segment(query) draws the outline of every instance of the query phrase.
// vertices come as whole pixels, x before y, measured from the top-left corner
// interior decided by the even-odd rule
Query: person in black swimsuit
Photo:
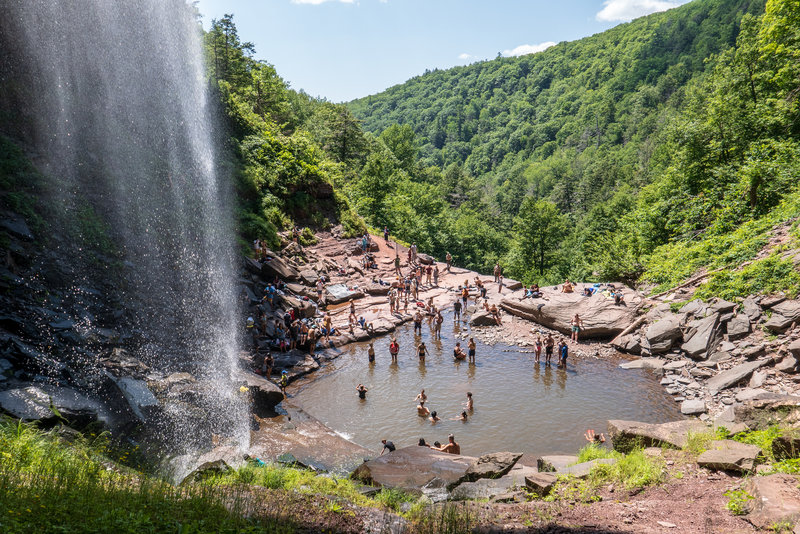
[[[359,398],[362,399],[366,399],[366,392],[369,390],[362,384],[358,384],[357,388],[356,389],[358,393]]]
[[[420,362],[425,362],[426,354],[427,356],[428,352],[424,342],[421,342],[419,346],[417,347],[418,355]]]

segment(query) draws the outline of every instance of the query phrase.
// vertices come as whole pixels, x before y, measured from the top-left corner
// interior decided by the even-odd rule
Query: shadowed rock
[[[800,321],[800,300],[786,300],[771,307],[773,314],[764,326],[772,332],[780,333],[785,331],[794,323]]]
[[[658,321],[650,325],[645,332],[644,336],[651,353],[656,354],[667,352],[681,336],[680,319],[673,314],[669,314]]]
[[[732,471],[741,473],[753,471],[756,460],[761,453],[761,448],[755,445],[750,445],[730,440],[716,440],[711,442],[708,449],[699,455],[697,462],[698,466],[716,470]]]
[[[523,293],[519,292],[508,296],[502,300],[500,306],[507,312],[564,333],[571,333],[570,321],[577,312],[583,321],[584,327],[581,335],[588,337],[611,337],[618,334],[633,322],[642,300],[638,293],[629,288],[623,288],[626,304],[618,306],[614,304],[614,300],[598,294],[588,298],[578,293],[560,293],[555,287],[542,288],[543,298],[520,300]]]
[[[537,473],[529,476],[525,477],[525,481],[526,487],[534,493],[540,496],[544,496],[550,493],[557,479],[556,475],[549,473]]]
[[[682,350],[688,354],[691,358],[704,360],[708,358],[710,350],[717,345],[721,337],[719,325],[719,315],[715,313],[699,321],[693,333],[681,347]]]
[[[608,430],[615,450],[626,453],[637,447],[662,446],[670,446],[676,448],[682,448],[687,445],[689,433],[702,432],[706,430],[707,426],[696,418],[659,424],[653,424],[621,420],[608,420]]]
[[[508,473],[523,454],[521,453],[499,452],[483,455],[472,463],[461,478],[451,485],[451,488],[463,482],[474,482],[480,479],[496,479],[502,477]]]

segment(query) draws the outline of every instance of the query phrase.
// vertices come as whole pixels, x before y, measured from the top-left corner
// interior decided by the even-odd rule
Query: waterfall
[[[134,347],[137,357],[163,372],[189,370],[202,382],[200,398],[190,417],[177,412],[164,430],[168,439],[193,440],[200,434],[218,433],[245,445],[248,428],[246,407],[232,379],[238,360],[238,314],[236,296],[236,260],[231,179],[219,170],[214,110],[203,65],[201,28],[194,9],[183,0],[138,0],[134,2],[99,0],[27,0],[2,2],[1,44],[12,47],[25,83],[19,94],[24,95],[26,135],[57,185],[49,200],[78,210],[87,205],[109,223],[123,274],[124,285],[119,290],[143,342]]]

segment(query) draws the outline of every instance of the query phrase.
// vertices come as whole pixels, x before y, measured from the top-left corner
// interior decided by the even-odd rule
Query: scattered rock
[[[667,352],[681,336],[680,320],[678,316],[670,314],[649,326],[645,333],[645,338],[652,354]]]
[[[751,323],[757,323],[761,316],[761,308],[755,298],[750,296],[745,298],[741,306],[744,315],[748,318]]]
[[[698,415],[707,411],[706,403],[702,400],[685,400],[681,405],[681,413],[685,415]]]
[[[720,373],[708,380],[706,386],[710,394],[714,395],[720,391],[734,385],[743,380],[747,379],[754,371],[767,364],[769,360],[755,360],[757,361],[748,362],[741,364]]]
[[[720,334],[719,327],[719,314],[713,314],[699,321],[696,327],[695,331],[687,341],[682,344],[681,349],[691,358],[704,360],[708,358],[710,350],[719,343]]]
[[[419,262],[420,263],[424,265],[432,265],[435,261],[433,257],[429,255],[421,253],[417,253],[417,258]]]
[[[762,395],[768,394],[769,392],[763,389],[759,388],[747,388],[738,392],[735,396],[736,401],[740,402],[744,402],[750,400],[755,399]]]
[[[741,314],[734,317],[727,323],[726,328],[728,339],[733,340],[740,339],[748,335],[751,331],[750,319],[745,314]]]
[[[699,455],[697,462],[698,466],[716,470],[733,471],[741,473],[752,471],[756,460],[761,453],[760,447],[742,443],[731,440],[716,440],[711,442],[708,449]]]
[[[550,493],[557,479],[556,475],[549,473],[536,473],[525,477],[525,486],[534,493],[540,496],[544,496]]]
[[[753,499],[746,499],[745,506],[748,512],[747,520],[759,529],[769,530],[776,524],[788,524],[794,525],[800,518],[800,491],[798,487],[800,480],[797,476],[785,474],[771,474],[773,475],[750,477],[743,488]]]
[[[764,326],[772,332],[780,333],[785,331],[794,323],[800,320],[800,300],[786,300],[771,307],[773,314]]]
[[[787,354],[782,360],[775,365],[775,369],[782,372],[790,374],[796,373],[798,369],[798,361],[796,357],[791,354]]]
[[[619,365],[620,368],[625,369],[659,369],[663,368],[665,361],[659,358],[653,358],[646,357],[623,363]]]

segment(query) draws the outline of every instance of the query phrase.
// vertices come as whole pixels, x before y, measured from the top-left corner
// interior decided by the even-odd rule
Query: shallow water
[[[399,327],[396,333],[400,346],[399,362],[392,364],[388,349],[390,338],[375,340],[376,362],[369,365],[366,344],[355,344],[342,348],[342,354],[314,376],[299,383],[292,395],[295,403],[346,438],[373,450],[381,450],[380,439],[392,440],[398,447],[416,444],[421,436],[429,443],[437,440],[445,444],[449,433],[453,433],[464,454],[473,456],[501,450],[535,453],[573,453],[586,443],[583,434],[588,427],[604,432],[608,419],[625,419],[656,423],[681,419],[679,407],[663,389],[651,371],[618,369],[619,359],[607,360],[570,355],[567,371],[534,362],[534,355],[519,351],[531,349],[499,344],[489,347],[478,342],[476,365],[453,361],[452,350],[458,340],[466,349],[466,341],[455,336],[467,326],[453,326],[452,315],[448,314],[442,327],[442,341],[432,341],[432,329],[424,322],[422,339],[431,353],[424,365],[419,363],[414,348],[418,342],[410,323]],[[415,397],[423,387],[428,397],[427,406],[443,420],[435,425],[416,414]],[[473,392],[474,412],[466,423],[454,420],[462,411],[467,391]],[[354,389],[361,382],[369,389],[366,400],[359,399]]]

